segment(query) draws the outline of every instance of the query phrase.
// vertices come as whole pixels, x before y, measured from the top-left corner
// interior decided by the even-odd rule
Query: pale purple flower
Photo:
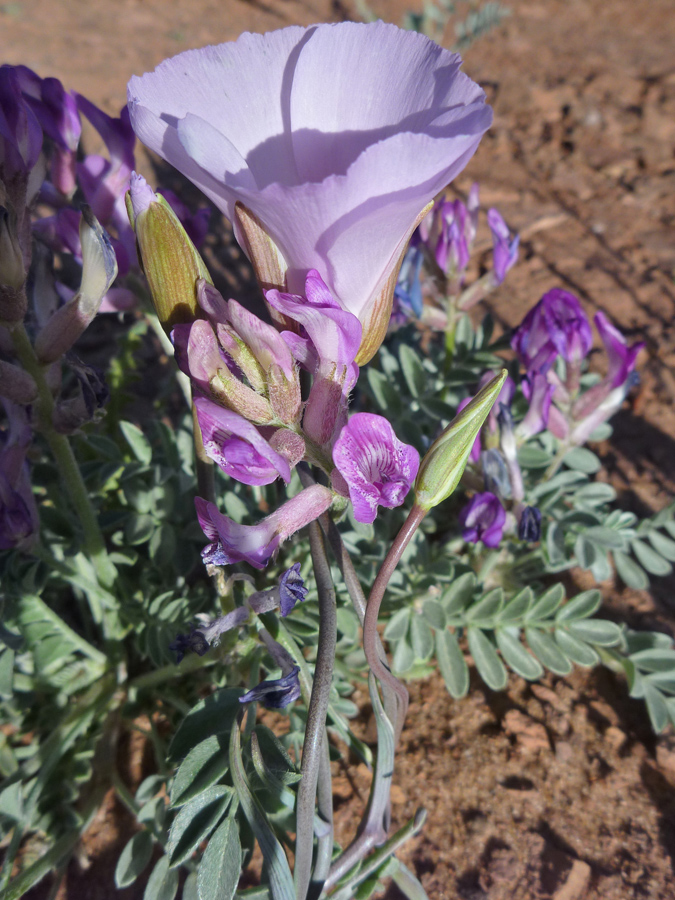
[[[468,504],[459,512],[459,523],[463,529],[462,537],[465,541],[476,543],[482,541],[487,547],[496,548],[502,539],[504,525],[506,521],[506,513],[499,499],[492,492],[476,493]]]
[[[329,489],[320,485],[315,485],[304,490],[289,500],[255,526],[242,525],[221,514],[215,505],[197,497],[195,504],[200,525],[210,543],[202,552],[202,558],[206,564],[226,565],[244,561],[259,569],[263,569],[283,541],[318,517],[330,507],[334,495]]]
[[[186,52],[161,64],[154,72],[129,81],[128,97],[133,125],[140,139],[190,178],[233,222],[239,243],[248,248],[234,212],[238,200],[253,212],[279,249],[286,266],[287,290],[300,295],[308,269],[318,270],[338,303],[362,320],[365,342],[371,321],[379,318],[385,293],[391,303],[390,281],[417,219],[431,199],[455,177],[473,154],[492,117],[482,90],[458,70],[462,60],[419,34],[379,22],[370,24],[346,23],[285,28],[265,35],[243,33],[236,42]]]
[[[628,347],[625,336],[614,326],[603,312],[598,312],[593,319],[602,340],[608,357],[608,371],[605,379],[612,389],[619,387],[625,383],[635,368],[638,355],[645,346],[645,342],[638,342]]]
[[[521,385],[524,396],[529,402],[529,408],[524,418],[518,427],[518,433],[521,438],[526,439],[531,438],[548,427],[552,399],[555,391],[555,386],[549,382],[546,376],[540,372],[534,371],[524,378]]]
[[[337,468],[347,484],[356,520],[365,523],[372,523],[376,517],[378,506],[393,508],[401,505],[414,481],[419,467],[419,455],[415,448],[398,440],[389,422],[383,417],[368,413],[357,413],[352,416],[342,430],[333,448],[333,459]]]
[[[290,467],[286,458],[274,450],[255,426],[238,414],[222,407],[205,397],[195,397],[194,404],[201,433],[205,452],[227,474],[241,482],[250,485],[268,485],[280,477],[288,484],[290,480]]]
[[[299,679],[300,668],[295,665],[290,672],[280,678],[271,680],[265,680],[239,698],[239,703],[260,702],[266,707],[272,709],[284,708],[294,701],[300,698],[301,694]]]
[[[433,250],[436,262],[441,271],[462,282],[470,258],[470,249],[467,237],[467,225],[468,217],[467,208],[461,200],[450,201],[443,198],[436,209],[439,222],[437,228],[438,236]]]
[[[497,286],[503,282],[507,273],[517,261],[519,244],[519,234],[512,238],[509,229],[500,213],[494,208],[490,208],[487,217],[493,240],[493,277]]]
[[[568,363],[578,365],[586,356],[592,347],[592,334],[590,324],[577,298],[572,294],[562,289],[556,288],[546,293],[537,304],[527,315],[512,337],[511,345],[528,371],[546,372],[559,354]]]

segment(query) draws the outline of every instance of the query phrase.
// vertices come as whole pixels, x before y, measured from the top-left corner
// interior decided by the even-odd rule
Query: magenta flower
[[[206,564],[226,565],[244,561],[259,569],[263,569],[277,550],[281,543],[297,531],[317,518],[330,507],[333,497],[332,491],[320,485],[315,485],[300,492],[255,526],[242,525],[221,514],[215,505],[197,497],[195,504],[200,525],[210,543],[202,552],[202,558]]]
[[[267,34],[242,34],[236,42],[186,52],[164,62],[152,73],[130,80],[128,93],[132,124],[141,140],[193,181],[232,220],[239,242],[248,253],[248,245],[234,210],[238,200],[255,215],[280,252],[286,272],[286,289],[300,295],[309,269],[317,269],[341,307],[358,316],[364,327],[364,348],[372,331],[381,330],[380,342],[388,323],[397,266],[419,216],[436,194],[458,174],[475,151],[492,118],[483,91],[459,70],[461,59],[419,34],[380,22],[369,24],[346,23],[287,28]],[[371,357],[379,344],[368,349]]]
[[[490,208],[487,217],[493,240],[493,277],[496,284],[501,284],[504,280],[508,271],[514,266],[518,258],[519,234],[512,238],[510,232],[503,218],[496,208]]]
[[[368,413],[357,413],[351,417],[342,430],[333,448],[333,459],[338,470],[346,483],[357,521],[371,524],[376,517],[378,505],[390,508],[399,506],[403,501],[416,477],[419,466],[419,455],[415,448],[398,440],[389,422],[381,416]]]
[[[348,396],[357,379],[359,370],[354,361],[361,339],[361,324],[356,317],[339,306],[316,270],[310,270],[306,277],[304,297],[271,290],[266,293],[267,302],[272,308],[303,326],[307,339],[286,331],[283,335],[294,355],[314,376],[303,418],[303,429],[306,435],[320,447],[329,446],[346,420]]]
[[[194,403],[206,453],[227,474],[241,482],[250,485],[270,484],[280,476],[287,484],[290,480],[290,467],[287,459],[272,448],[255,426],[239,415],[218,405],[205,397],[196,397]]]
[[[506,513],[500,501],[492,492],[476,493],[468,504],[459,512],[459,523],[463,529],[463,539],[468,542],[477,543],[481,541],[488,547],[494,548],[498,546],[503,536],[503,529],[506,519]]]
[[[546,293],[539,302],[527,315],[512,337],[511,345],[528,371],[537,370],[545,373],[559,354],[567,362],[576,366],[585,358],[592,346],[592,334],[590,324],[577,298],[572,294],[564,290],[556,288]]]

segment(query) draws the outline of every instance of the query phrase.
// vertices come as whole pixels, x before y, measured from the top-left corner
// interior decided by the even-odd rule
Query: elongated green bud
[[[201,315],[197,299],[197,280],[201,278],[212,284],[211,278],[201,257],[172,208],[163,196],[154,193],[142,176],[133,173],[126,197],[127,212],[136,235],[140,258],[150,289],[157,316],[168,334],[175,324],[192,322]]]
[[[449,497],[458,485],[465,468],[475,440],[489,413],[497,399],[508,374],[507,370],[503,369],[500,374],[489,382],[453,420],[431,446],[422,460],[414,487],[416,499],[416,505],[427,512]]]

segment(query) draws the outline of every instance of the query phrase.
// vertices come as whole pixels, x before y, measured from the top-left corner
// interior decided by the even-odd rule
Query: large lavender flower
[[[353,506],[355,518],[360,522],[372,523],[376,517],[378,505],[393,508],[402,503],[416,477],[419,466],[419,456],[415,448],[399,441],[388,421],[380,416],[367,413],[354,414],[342,430],[333,450],[333,459],[340,474],[345,480]]]
[[[459,70],[461,59],[419,34],[379,22],[291,27],[264,35],[243,33],[236,42],[186,52],[161,64],[155,72],[131,79],[128,92],[132,124],[139,138],[193,181],[233,222],[239,243],[250,249],[234,209],[238,201],[254,214],[281,253],[287,290],[301,294],[308,269],[316,268],[341,306],[358,316],[365,328],[360,363],[374,354],[388,324],[397,266],[418,217],[437,193],[451,181],[471,157],[492,119],[483,91]]]

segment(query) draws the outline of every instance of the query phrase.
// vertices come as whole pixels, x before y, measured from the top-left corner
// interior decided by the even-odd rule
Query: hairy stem
[[[302,777],[298,788],[296,823],[296,848],[294,877],[297,900],[305,900],[311,882],[315,800],[317,793],[317,784],[324,754],[325,727],[334,663],[337,633],[336,599],[321,529],[316,521],[309,524],[310,548],[317,587],[319,605],[320,625],[313,685],[309,704],[301,767]]]

